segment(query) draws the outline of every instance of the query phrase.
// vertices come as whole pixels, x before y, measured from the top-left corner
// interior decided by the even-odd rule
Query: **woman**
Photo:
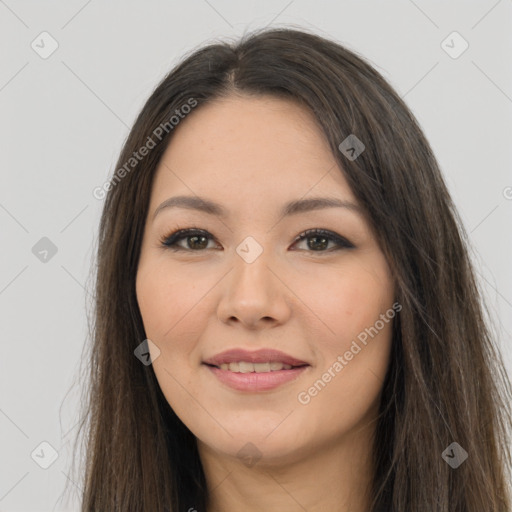
[[[95,327],[91,358],[91,383],[83,425],[89,419],[83,510],[256,511],[288,510],[505,512],[510,509],[510,383],[486,325],[466,245],[466,236],[431,149],[412,114],[386,81],[361,58],[332,41],[295,29],[273,29],[256,32],[233,45],[216,43],[193,52],[165,77],[146,103],[126,140],[112,181],[94,195],[106,195],[99,237]]]

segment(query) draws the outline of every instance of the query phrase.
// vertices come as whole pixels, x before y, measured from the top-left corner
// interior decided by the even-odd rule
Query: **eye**
[[[343,237],[333,232],[322,229],[310,229],[300,234],[295,240],[296,243],[307,239],[307,247],[314,252],[331,252],[331,250],[348,249],[356,247],[353,244]],[[329,246],[329,242],[335,242],[335,247],[327,250],[323,250]]]
[[[216,239],[208,232],[199,228],[188,228],[186,229],[180,229],[169,235],[163,237],[160,241],[162,246],[170,249],[174,251],[200,251],[204,249],[208,249],[208,243]],[[355,246],[345,238],[333,232],[322,229],[310,229],[297,236],[294,242],[296,244],[306,239],[309,252],[330,252],[334,250],[355,248]],[[333,242],[335,246],[328,249],[330,242]],[[185,247],[180,243],[185,241]]]
[[[198,251],[207,248],[208,242],[214,238],[206,231],[198,228],[188,228],[186,229],[180,229],[169,235],[162,238],[161,241],[162,246],[175,251],[183,250],[187,251]],[[188,240],[188,247],[184,247],[178,243],[184,240]]]

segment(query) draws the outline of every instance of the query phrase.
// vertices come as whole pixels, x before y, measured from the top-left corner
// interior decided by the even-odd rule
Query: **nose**
[[[248,329],[255,330],[285,323],[290,318],[292,293],[286,285],[284,277],[277,264],[272,258],[269,250],[265,249],[255,260],[245,258],[235,252],[233,258],[233,268],[222,282],[217,312],[218,318],[225,323],[235,324],[239,323]]]

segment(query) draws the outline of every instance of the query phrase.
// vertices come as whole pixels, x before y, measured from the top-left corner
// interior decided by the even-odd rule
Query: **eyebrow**
[[[281,217],[289,216],[321,209],[336,207],[345,208],[363,216],[363,211],[361,207],[354,203],[336,198],[322,197],[313,197],[313,198],[294,200],[285,204],[281,211]],[[175,196],[166,200],[157,207],[153,215],[153,220],[162,210],[170,208],[182,208],[196,210],[212,215],[224,218],[229,216],[228,211],[221,205],[205,198],[197,196]]]

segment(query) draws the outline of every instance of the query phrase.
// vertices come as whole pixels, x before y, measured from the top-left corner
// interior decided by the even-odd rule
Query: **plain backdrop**
[[[512,1],[393,1],[259,0],[124,1],[72,0],[65,2],[0,0],[0,105],[1,177],[0,200],[1,252],[0,283],[1,340],[0,373],[0,511],[39,511],[78,510],[78,499],[62,497],[66,482],[79,494],[80,490],[70,471],[70,449],[75,431],[79,391],[74,381],[87,335],[86,303],[90,300],[87,280],[92,263],[102,202],[91,193],[112,174],[122,143],[139,110],[158,82],[185,53],[217,38],[234,38],[254,29],[272,25],[303,27],[333,38],[365,57],[388,79],[414,112],[433,148],[471,240],[471,249],[485,298],[497,328],[509,373],[512,369],[512,241],[510,236],[512,223]]]

